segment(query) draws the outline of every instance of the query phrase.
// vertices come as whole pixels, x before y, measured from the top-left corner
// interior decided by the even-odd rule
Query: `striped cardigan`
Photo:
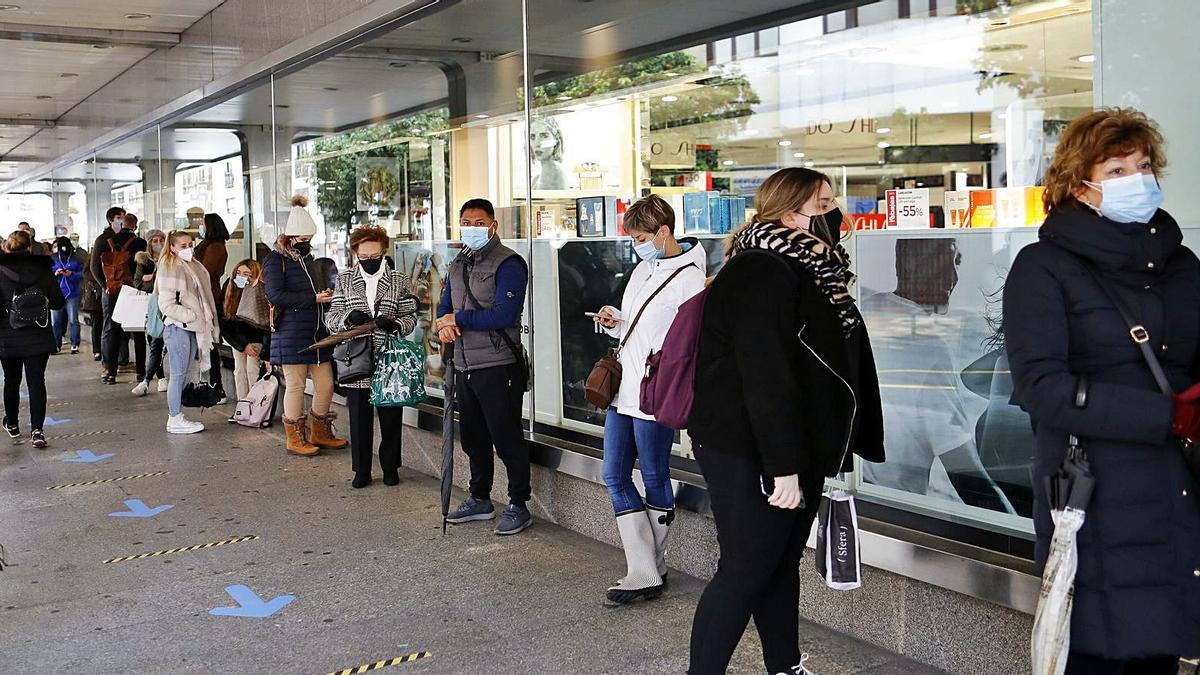
[[[378,285],[374,312],[368,304],[365,281],[356,266],[337,275],[333,298],[323,318],[331,334],[347,329],[345,323],[352,311],[359,310],[373,316],[382,316],[392,318],[400,324],[400,329],[395,335],[407,336],[415,329],[417,322],[416,314],[418,309],[416,298],[412,294],[408,277],[400,272],[389,269],[385,271]],[[394,336],[383,330],[375,330],[373,334],[375,350],[382,349],[385,339]],[[350,388],[370,388],[370,378],[343,386]]]

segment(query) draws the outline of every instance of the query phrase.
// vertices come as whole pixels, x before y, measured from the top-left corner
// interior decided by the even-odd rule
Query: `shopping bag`
[[[125,331],[145,331],[150,294],[129,286],[122,286],[113,310],[112,320],[120,325]]]
[[[822,497],[818,515],[818,532],[816,548],[816,568],[829,588],[837,590],[853,590],[861,587],[860,541],[854,497],[843,490],[829,489]]]
[[[400,338],[388,338],[375,356],[374,371],[371,378],[370,404],[377,407],[391,407],[414,406],[424,401],[427,397],[424,380],[425,353],[421,344]]]

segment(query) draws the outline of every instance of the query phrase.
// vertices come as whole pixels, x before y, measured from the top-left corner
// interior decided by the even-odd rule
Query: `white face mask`
[[[193,258],[194,249],[189,247],[178,251],[176,255],[182,260],[186,262],[191,262]]]

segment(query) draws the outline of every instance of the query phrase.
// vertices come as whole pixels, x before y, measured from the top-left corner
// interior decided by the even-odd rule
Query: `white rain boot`
[[[675,509],[665,510],[647,505],[647,512],[653,533],[655,546],[656,562],[657,571],[662,580],[665,588],[668,570],[665,559],[670,527],[675,517]]]
[[[662,580],[657,570],[655,555],[655,540],[650,521],[645,510],[621,515],[616,519],[627,562],[627,575],[607,591],[607,605],[612,606],[620,606],[642,599],[654,599],[661,595],[663,589]]]

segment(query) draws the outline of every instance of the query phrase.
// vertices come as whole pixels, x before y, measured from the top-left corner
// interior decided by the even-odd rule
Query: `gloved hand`
[[[1200,384],[1196,384],[1184,392],[1175,396],[1175,409],[1173,427],[1175,435],[1185,440],[1200,441]]]
[[[371,319],[370,315],[361,310],[353,310],[348,315],[345,324],[350,327],[362,325],[370,321]]]
[[[378,328],[387,332],[398,332],[402,326],[394,319],[384,316],[377,316],[375,321]]]

